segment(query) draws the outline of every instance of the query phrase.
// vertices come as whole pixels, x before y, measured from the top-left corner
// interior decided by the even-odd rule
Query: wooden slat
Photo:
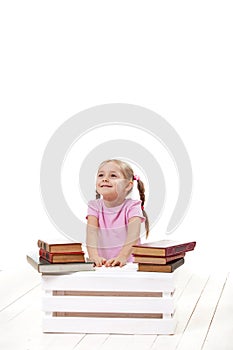
[[[43,317],[43,332],[62,333],[102,333],[135,334],[173,334],[175,327],[175,321],[172,319],[152,319],[130,318],[98,318],[98,322],[95,318],[72,317],[74,318],[64,317]]]
[[[107,291],[109,292],[103,291],[76,291],[60,290],[58,291],[53,291],[52,294],[54,296],[101,296],[120,297],[162,297],[164,293],[160,292],[134,292],[114,291]]]
[[[120,274],[113,272],[111,275],[109,272],[105,273],[97,273],[94,271],[80,272],[67,275],[60,275],[54,276],[42,275],[42,288],[46,290],[65,290],[73,291],[77,290],[84,291],[93,291],[93,287],[97,291],[114,291],[141,292],[173,292],[175,288],[175,278],[173,274],[163,273],[141,273],[137,272]]]
[[[119,312],[130,313],[165,313],[170,314],[174,312],[174,303],[172,297],[157,298],[149,297],[141,298],[143,297],[108,297],[90,296],[86,297],[80,296],[55,296],[45,296],[42,300],[42,307],[43,311],[48,312],[58,311],[77,312],[106,312],[115,313]]]
[[[99,318],[141,318],[146,319],[150,318],[154,319],[154,318],[158,319],[162,319],[163,318],[163,314],[155,313],[126,313],[120,312],[116,313],[112,312],[111,313],[103,312],[59,312],[53,312],[52,315],[54,317],[80,317]]]

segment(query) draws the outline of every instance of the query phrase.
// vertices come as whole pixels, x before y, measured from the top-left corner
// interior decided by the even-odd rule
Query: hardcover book
[[[133,246],[133,252],[131,252],[135,255],[145,255],[149,256],[166,257],[172,256],[183,252],[187,252],[193,250],[194,250],[196,243],[195,241],[187,242],[182,242],[170,240],[162,240],[158,241],[152,242],[136,245]]]
[[[46,242],[42,240],[38,240],[37,244],[39,248],[41,248],[51,253],[58,253],[71,252],[75,252],[82,251],[82,243],[76,242],[72,242],[64,240],[56,240],[56,242]]]
[[[138,263],[138,271],[151,272],[159,272],[170,273],[172,272],[184,264],[184,258],[180,258],[165,265],[151,264]]]
[[[38,255],[34,253],[31,253],[26,256],[28,263],[35,268],[38,272],[48,274],[54,274],[65,273],[83,271],[91,271],[95,270],[94,267],[94,263],[90,261],[86,262],[78,263],[63,263],[65,264],[60,263],[56,264],[50,263],[46,260],[42,258],[38,257]]]
[[[182,253],[171,256],[165,257],[150,256],[142,255],[134,255],[134,263],[138,263],[153,264],[164,265],[168,263],[169,262],[176,260],[185,256],[185,253]]]
[[[51,263],[61,263],[80,262],[85,262],[84,253],[83,251],[79,252],[65,253],[50,253],[47,251],[41,248],[40,247],[39,253],[40,257],[50,262]]]

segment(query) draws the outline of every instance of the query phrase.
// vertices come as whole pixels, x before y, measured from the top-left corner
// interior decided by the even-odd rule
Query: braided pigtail
[[[145,196],[145,189],[144,184],[140,179],[139,177],[135,176],[134,175],[134,180],[137,180],[137,188],[139,192],[141,202],[141,206],[143,215],[145,218],[146,237],[147,238],[148,238],[149,232],[149,220],[146,211],[144,210]]]
[[[96,199],[99,199],[101,197],[99,193],[96,191]]]

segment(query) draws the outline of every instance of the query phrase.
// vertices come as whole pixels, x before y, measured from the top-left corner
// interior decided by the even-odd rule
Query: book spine
[[[54,252],[49,252],[49,251],[43,248],[40,248],[42,252],[46,252],[50,254],[50,257],[57,256],[65,256],[63,257],[70,256],[81,256],[85,254],[84,251],[80,251],[66,252],[60,251],[62,252],[58,252],[52,253]]]
[[[50,249],[49,245],[45,242],[41,240],[38,240],[38,247],[43,249],[44,250],[48,251],[49,253]]]
[[[54,254],[52,255],[57,256],[55,255],[59,256],[57,255],[62,256],[60,255],[65,256],[72,256],[77,255],[81,256],[79,255],[84,255],[84,251],[74,251],[70,252],[64,251],[66,252],[62,251],[60,252],[55,252],[50,254]]]
[[[59,253],[63,254],[68,253],[66,254],[75,253],[77,254],[78,252],[82,253],[82,244],[80,243],[69,243],[65,244],[61,243],[62,244],[57,243],[51,244],[44,242],[46,241],[38,240],[37,243],[38,247],[43,249],[51,253]]]
[[[193,250],[195,246],[195,244],[193,241],[192,243],[184,244],[176,246],[170,247],[167,248],[165,252],[166,256],[169,256],[178,254],[182,252],[187,252]]]
[[[40,257],[41,257],[46,260],[50,262],[53,262],[53,255],[47,251],[41,248],[40,247],[39,253]]]

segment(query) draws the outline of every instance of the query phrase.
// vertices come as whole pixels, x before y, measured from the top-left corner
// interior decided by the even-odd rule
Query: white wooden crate
[[[133,334],[174,334],[176,322],[173,316],[175,307],[174,302],[175,280],[175,273],[164,273],[142,272],[137,272],[137,264],[128,264],[122,268],[117,267],[111,268],[100,267],[93,271],[80,272],[63,275],[42,275],[42,287],[44,291],[42,306],[44,312],[43,323],[43,332],[64,333],[110,333]]]

